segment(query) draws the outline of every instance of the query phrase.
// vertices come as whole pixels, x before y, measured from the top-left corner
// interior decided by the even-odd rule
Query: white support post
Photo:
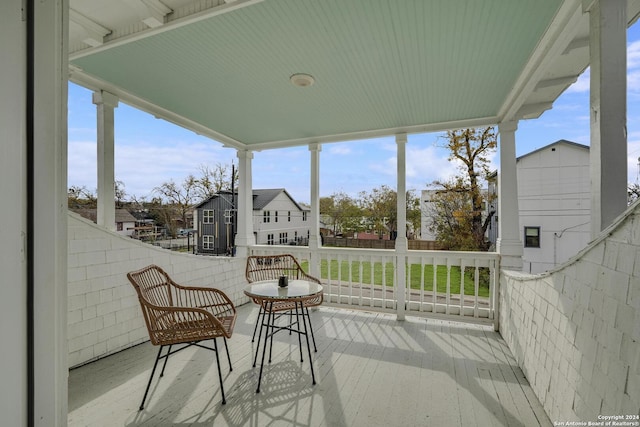
[[[589,12],[590,26],[590,109],[591,134],[590,149],[591,203],[591,234],[593,239],[627,208],[627,152],[626,113],[627,81],[626,77],[627,1],[609,1],[593,0],[585,4],[585,11]]]
[[[237,207],[237,215],[238,221],[235,240],[236,250],[236,256],[241,257],[245,257],[249,255],[249,247],[255,244],[255,239],[253,233],[253,201],[252,178],[252,166],[253,152],[246,150],[238,150],[237,155],[239,162],[238,169],[239,179],[239,183]]]
[[[498,203],[498,216],[499,234],[497,242],[497,250],[501,256],[501,268],[518,271],[522,271],[522,261],[523,247],[520,235],[517,177],[515,146],[515,132],[517,128],[517,121],[499,123],[500,169],[498,176],[498,188],[499,192]]]
[[[320,207],[319,202],[319,187],[320,159],[321,145],[317,143],[309,144],[310,158],[310,201],[311,205],[310,226],[309,248],[311,253],[311,259],[309,260],[310,270],[310,274],[315,277],[319,277],[320,270],[318,250],[322,245],[320,234],[320,219],[319,211]]]
[[[93,102],[97,107],[97,200],[97,224],[102,226],[110,230],[115,231],[116,227],[115,220],[115,170],[114,147],[114,110],[118,105],[118,97],[105,91],[96,91],[93,95]]]
[[[397,154],[397,224],[396,226],[397,234],[395,242],[396,260],[397,264],[396,273],[397,305],[397,320],[405,320],[406,304],[406,262],[408,250],[408,240],[406,234],[407,225],[406,222],[406,154],[407,134],[396,134]]]
[[[26,196],[32,198],[31,208],[33,216],[32,228],[26,231],[33,237],[32,260],[25,266],[12,266],[17,269],[24,268],[33,272],[33,424],[40,426],[67,426],[68,349],[67,334],[67,169],[67,152],[68,2],[64,0],[53,1],[33,1],[34,30],[33,47],[33,101],[26,107],[33,110],[33,122],[30,126],[33,132],[33,155],[30,172],[33,179],[33,193]],[[12,425],[5,418],[21,408],[11,408],[8,413],[3,412],[3,425]],[[21,2],[11,1],[12,5],[20,10]],[[12,386],[3,378],[4,388]],[[4,63],[10,63],[11,59],[3,58]],[[3,393],[3,399],[13,392]],[[18,125],[25,128],[25,121]],[[15,285],[3,281],[9,287]]]

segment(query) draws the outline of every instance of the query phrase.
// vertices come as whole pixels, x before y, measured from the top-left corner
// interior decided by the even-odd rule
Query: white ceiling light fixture
[[[314,84],[315,83],[315,79],[311,75],[303,73],[297,73],[290,76],[290,80],[293,85],[299,87],[308,87]]]

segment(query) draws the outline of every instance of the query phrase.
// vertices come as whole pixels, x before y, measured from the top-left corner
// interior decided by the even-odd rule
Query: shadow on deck
[[[312,385],[308,361],[301,363],[297,337],[282,333],[275,335],[272,364],[266,366],[260,394],[256,394],[259,366],[252,369],[252,354],[256,345],[250,341],[257,310],[252,304],[238,308],[238,321],[233,338],[228,342],[234,370],[229,372],[226,357],[221,357],[227,404],[222,406],[214,354],[206,349],[190,348],[171,357],[163,379],[153,381],[144,411],[138,409],[157,350],[148,342],[70,371],[69,378],[69,426],[183,426],[254,426],[279,425],[320,426],[523,426],[552,425],[503,340],[491,327],[431,319],[409,317],[400,323],[390,314],[324,307],[311,313],[319,351],[313,355],[317,384]]]

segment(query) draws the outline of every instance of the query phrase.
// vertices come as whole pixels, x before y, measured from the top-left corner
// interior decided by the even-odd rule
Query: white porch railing
[[[260,245],[251,247],[250,254],[267,254],[290,253],[299,259],[312,275],[320,278],[325,287],[325,303],[401,312],[398,306],[399,292],[405,292],[405,312],[410,313],[427,313],[497,323],[497,301],[499,262],[499,254],[491,252],[410,251],[406,254],[400,254],[393,250],[361,249],[325,247],[313,252],[309,247]],[[396,271],[399,262],[405,265],[406,283],[398,283]]]

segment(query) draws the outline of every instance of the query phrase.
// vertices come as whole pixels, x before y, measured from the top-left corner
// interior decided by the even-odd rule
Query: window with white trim
[[[273,245],[274,243],[274,234],[270,234],[272,233],[268,234],[267,235],[267,244],[269,245]]]
[[[224,212],[225,224],[232,224],[233,222],[234,215],[235,209],[226,209]]]
[[[202,245],[203,249],[207,250],[208,249],[215,249],[214,235],[203,235],[202,238]]]
[[[279,234],[279,243],[282,244],[287,244],[288,242],[288,233],[286,232],[284,232]]]
[[[203,223],[206,224],[210,224],[214,223],[215,219],[215,211],[213,210],[203,210]]]
[[[278,211],[275,211],[274,218],[274,222],[276,222],[277,224],[278,220]]]
[[[307,221],[308,213],[307,211],[303,211],[302,214],[302,219],[303,221]]]
[[[269,223],[270,221],[270,211],[264,211],[263,214],[263,223]]]

